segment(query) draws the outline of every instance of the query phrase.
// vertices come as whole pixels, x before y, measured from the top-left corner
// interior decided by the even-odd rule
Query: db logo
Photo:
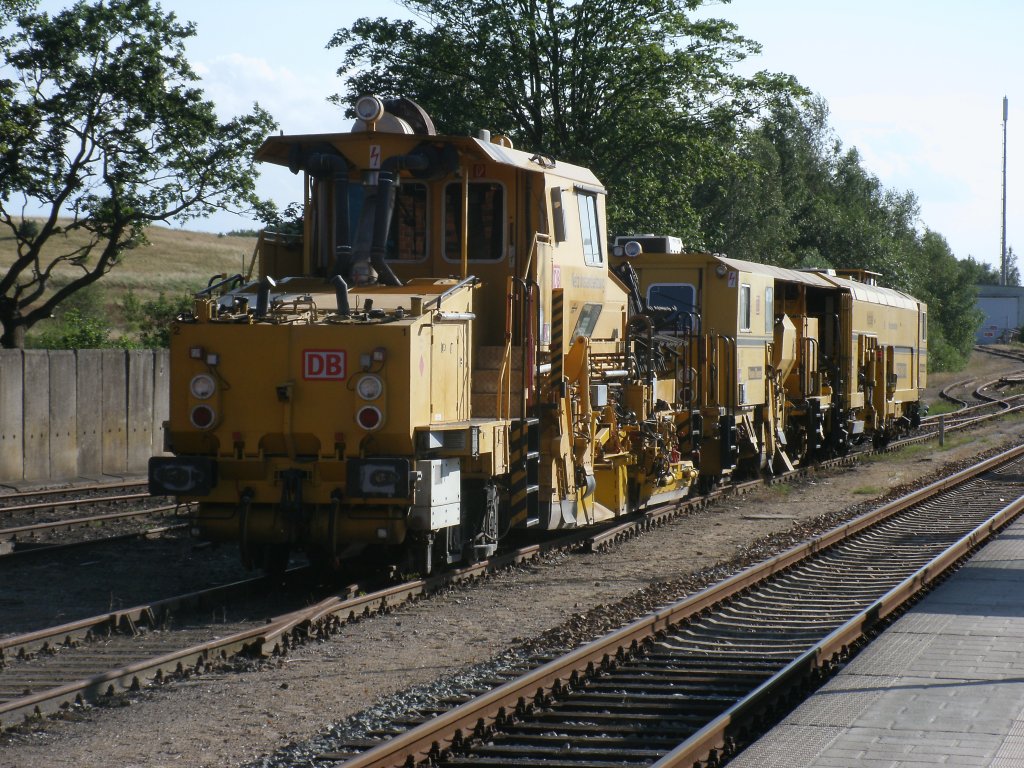
[[[345,350],[303,350],[303,379],[312,379],[343,380],[346,375],[346,365]]]

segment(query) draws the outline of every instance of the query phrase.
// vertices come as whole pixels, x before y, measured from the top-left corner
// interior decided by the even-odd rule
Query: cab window
[[[470,182],[468,186],[468,260],[473,261],[496,261],[502,259],[504,252],[504,190],[501,184],[494,182]],[[454,261],[460,260],[462,252],[462,186],[459,182],[446,185],[445,192],[444,228],[445,258]]]
[[[652,283],[647,290],[646,300],[649,307],[670,311],[665,317],[664,324],[680,329],[694,330],[700,326],[697,318],[696,295],[695,285],[687,284],[665,283]]]
[[[421,183],[405,182],[398,187],[393,214],[385,247],[385,258],[390,261],[418,261],[426,258],[428,237],[427,226],[429,219],[427,208],[428,201],[427,186]],[[350,221],[355,225],[361,221],[366,195],[362,186],[351,186],[349,196]],[[366,238],[372,237],[371,233],[367,231]]]
[[[603,263],[603,255],[598,220],[597,194],[595,193],[577,190],[576,196],[579,210],[580,224],[583,246],[584,260],[587,265],[600,267]]]
[[[740,331],[751,331],[751,286],[747,284],[741,284],[740,293]]]

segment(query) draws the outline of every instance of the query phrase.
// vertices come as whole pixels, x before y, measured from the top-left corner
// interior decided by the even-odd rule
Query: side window
[[[747,284],[741,284],[740,291],[740,331],[751,331],[751,286]]]
[[[592,266],[601,266],[603,262],[603,255],[598,222],[597,194],[577,190],[577,200],[579,208],[581,233],[583,242],[584,259],[586,264]]]
[[[602,305],[591,303],[585,303],[581,310],[571,337],[572,341],[581,336],[589,338],[593,332],[601,313]]]
[[[922,311],[921,316],[921,329],[920,333],[922,342],[927,340],[927,313]]]
[[[647,290],[646,303],[652,307],[660,307],[674,310],[677,315],[690,315],[696,311],[695,300],[695,286],[688,284],[660,283],[652,283]]]
[[[770,286],[765,288],[765,333],[771,335],[774,331],[774,288]]]
[[[504,190],[501,184],[494,182],[470,182],[468,186],[468,259],[472,261],[496,261],[502,259],[504,254]],[[445,235],[445,258],[454,261],[461,260],[462,232],[462,184],[452,183],[445,187],[444,231]]]

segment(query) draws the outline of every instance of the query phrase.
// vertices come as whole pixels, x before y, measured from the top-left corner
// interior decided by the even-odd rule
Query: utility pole
[[[1001,238],[1001,285],[1006,286],[1008,282],[1008,271],[1006,247],[1006,211],[1007,189],[1006,175],[1007,159],[1007,135],[1008,99],[1004,94],[1003,105],[1003,146],[1002,169],[1002,215]]]

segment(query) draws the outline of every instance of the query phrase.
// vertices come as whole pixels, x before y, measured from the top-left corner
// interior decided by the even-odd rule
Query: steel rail
[[[933,585],[992,536],[1024,511],[1024,497],[1019,497],[942,553],[793,661],[783,670],[708,724],[698,732],[653,764],[653,768],[689,768],[702,765],[718,765],[723,757],[732,756],[737,749],[739,737],[775,703],[816,673],[840,661],[849,654],[850,650],[871,636],[887,620],[896,615],[922,592]]]
[[[139,517],[143,517],[173,512],[180,508],[178,504],[172,504],[154,507],[78,518],[65,519],[57,521],[18,526],[4,529],[0,529],[0,542],[16,541],[23,536],[34,538],[41,533],[69,528],[104,525],[107,523]]]
[[[148,486],[148,480],[142,479],[126,480],[115,482],[93,483],[78,485],[72,485],[56,488],[43,488],[34,490],[22,491],[16,490],[10,493],[0,493],[0,501],[11,499],[38,497],[91,491],[108,490],[114,488],[129,488],[141,486]]]
[[[415,764],[425,760],[436,760],[451,747],[457,747],[472,735],[485,736],[494,728],[506,723],[513,714],[527,712],[534,702],[541,703],[599,668],[607,667],[634,651],[643,641],[656,636],[722,602],[855,534],[889,519],[909,507],[1023,455],[1024,446],[1019,446],[922,488],[719,583],[639,620],[502,685],[474,699],[346,760],[343,768],[374,768]],[[877,602],[862,613],[879,619],[895,610],[891,600]],[[939,565],[932,563],[910,578],[908,582],[927,583],[940,573]],[[702,730],[699,734],[701,748],[719,743],[724,736]],[[828,646],[831,650],[837,638],[850,644],[853,630],[846,628],[831,633]],[[985,530],[993,530],[996,524],[991,521],[963,538],[970,541],[978,540]],[[1015,503],[996,516],[1003,519],[1021,507]],[[859,626],[867,630],[875,624],[861,618]],[[812,650],[806,653],[817,660],[825,652]],[[942,555],[938,560],[944,562],[962,555]],[[731,718],[723,727],[735,729],[737,723]],[[331,759],[344,759],[339,755],[324,755]],[[905,591],[908,587],[901,585],[895,592]],[[795,662],[786,670],[800,668]],[[685,759],[672,765],[683,765]]]
[[[45,690],[0,703],[0,726],[8,727],[21,719],[55,712],[74,703],[90,702],[119,691],[135,690],[149,683],[159,683],[172,676],[184,674],[191,669],[200,669],[211,660],[228,658],[234,655],[267,656],[285,653],[294,644],[327,634],[344,622],[386,610],[407,600],[520,563],[535,559],[543,553],[577,546],[584,537],[579,531],[568,536],[539,545],[535,544],[427,579],[421,579],[363,594],[365,584],[354,585],[314,605],[291,611],[242,631],[138,661]],[[98,617],[4,641],[13,648],[32,642],[47,644],[67,633],[72,640],[88,635],[95,626],[110,626],[110,614]],[[124,612],[117,612],[117,624]]]
[[[207,601],[226,598],[269,583],[266,576],[258,576],[183,594],[42,629],[7,637],[0,637],[0,668],[8,661],[14,658],[25,658],[36,654],[54,652],[59,646],[75,646],[93,637],[117,631],[135,634],[141,625],[158,627],[163,617],[172,611],[200,605]],[[291,577],[306,571],[294,569],[288,573]]]
[[[28,513],[35,512],[41,509],[54,509],[64,507],[71,507],[107,504],[117,502],[134,501],[152,498],[150,494],[146,493],[128,494],[100,497],[78,497],[70,499],[35,502],[27,504],[0,507],[0,512],[5,514]],[[0,500],[4,499],[0,495]]]
[[[148,528],[136,531],[95,538],[57,544],[30,544],[22,548],[10,548],[5,552],[6,544],[0,547],[0,560],[7,563],[44,556],[50,556],[64,552],[68,552],[83,548],[129,541],[141,538],[154,538],[166,533],[183,530],[189,528],[189,523],[184,522]]]

